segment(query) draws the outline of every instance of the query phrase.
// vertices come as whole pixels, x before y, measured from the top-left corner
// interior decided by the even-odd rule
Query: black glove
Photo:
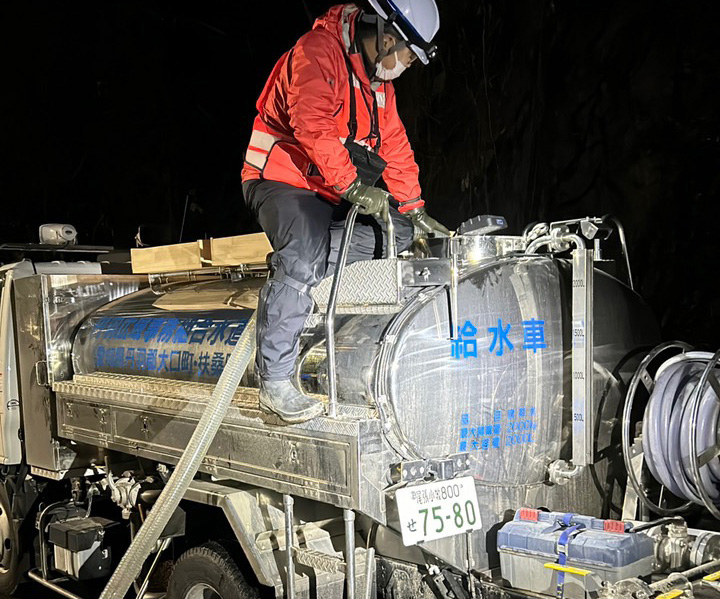
[[[361,182],[360,178],[357,178],[340,197],[351,203],[358,205],[360,214],[364,214],[383,215],[387,213],[389,205],[390,194],[379,188],[367,185]]]
[[[418,207],[403,214],[410,218],[414,225],[416,227],[429,234],[440,234],[445,236],[449,236],[450,232],[447,228],[431,217],[426,213],[424,207]]]

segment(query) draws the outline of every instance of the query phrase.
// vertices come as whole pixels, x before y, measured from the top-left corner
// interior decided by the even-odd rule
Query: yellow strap
[[[718,571],[707,575],[703,577],[703,581],[712,582],[714,582],[720,580],[720,571]]]
[[[681,594],[682,596],[684,591],[677,589],[658,595],[656,599],[674,599],[680,596]]]
[[[585,576],[592,573],[588,570],[569,566],[565,566],[555,563],[545,563],[544,567],[554,570],[577,575],[581,576]]]

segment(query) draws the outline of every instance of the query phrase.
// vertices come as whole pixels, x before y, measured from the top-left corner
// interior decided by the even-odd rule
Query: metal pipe
[[[161,555],[170,544],[172,539],[171,537],[166,537],[159,548],[154,559],[140,588],[137,593],[136,599],[143,599],[145,595],[150,582],[150,579],[156,567]]]
[[[40,575],[37,568],[28,572],[28,577],[44,586],[65,597],[68,599],[83,599],[77,595],[76,595],[51,581],[47,580]]]
[[[458,284],[459,286],[458,273],[459,268],[458,259],[458,238],[451,238],[450,242],[452,248],[451,255],[451,282],[449,292],[449,297],[450,301],[449,308],[449,315],[448,319],[450,327],[450,338],[454,340],[459,338],[458,311]]]
[[[329,399],[327,412],[329,417],[335,418],[337,414],[337,393],[335,347],[335,315],[337,304],[339,286],[346,262],[355,221],[359,209],[358,205],[353,205],[347,216],[341,242],[340,250],[329,296],[325,320],[326,344],[328,371],[328,392]]]
[[[545,235],[538,238],[532,242],[528,245],[525,251],[528,254],[534,254],[541,247],[550,243],[556,239],[549,235]]]
[[[652,590],[661,593],[666,592],[677,586],[691,582],[692,579],[705,574],[710,570],[716,568],[720,568],[720,559],[718,559],[682,572],[672,574],[666,578],[649,585]]]
[[[345,551],[346,553],[345,559],[346,563],[346,599],[355,599],[355,515],[353,510],[348,509],[344,509],[343,513],[345,525],[346,547]]]
[[[632,527],[630,532],[635,533],[650,529],[657,526],[661,526],[665,524],[672,523],[678,523],[676,522],[685,523],[682,517],[677,516],[675,517],[666,517],[643,523]]]
[[[283,501],[285,516],[285,533],[286,555],[287,578],[286,589],[286,597],[289,599],[295,599],[295,571],[293,551],[294,540],[293,529],[294,514],[293,512],[294,500],[291,495],[283,494]]]
[[[396,243],[394,222],[393,221],[389,209],[383,213],[383,217],[386,227],[386,234],[387,238],[386,243],[386,258],[391,259],[397,257],[397,247]]]
[[[366,563],[365,586],[365,590],[364,599],[372,599],[372,594],[374,578],[375,566],[374,559],[375,561],[375,551],[374,547],[369,547],[366,552]]]
[[[527,247],[526,252],[528,254],[534,254],[542,246],[555,242],[560,242],[573,243],[577,249],[584,250],[586,246],[582,238],[575,234],[565,234],[557,236],[551,235],[547,235],[540,237],[534,241]]]
[[[614,224],[618,233],[622,253],[625,260],[626,271],[627,271],[628,282],[630,289],[634,291],[634,286],[632,274],[626,240],[624,228],[620,221],[615,217],[609,214],[602,217],[602,221],[611,220]]]
[[[472,548],[472,531],[468,531],[465,536],[466,542],[467,564],[468,585],[471,599],[476,599],[476,591],[472,571],[474,567],[474,558]]]

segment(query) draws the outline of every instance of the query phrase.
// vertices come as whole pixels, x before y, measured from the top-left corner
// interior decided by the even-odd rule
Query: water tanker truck
[[[27,578],[69,598],[163,597],[170,599],[311,598],[615,598],[688,597],[720,580],[719,490],[717,356],[678,342],[660,344],[657,322],[634,290],[621,226],[609,219],[591,218],[535,225],[518,236],[503,235],[504,218],[483,216],[464,223],[454,237],[420,241],[412,254],[344,265],[312,291],[316,306],[302,333],[295,377],[298,387],[326,403],[323,416],[292,426],[260,410],[252,357],[253,318],[259,291],[269,275],[265,264],[146,274],[106,274],[98,263],[42,263],[25,260],[3,266],[0,275],[0,592],[9,593]]]

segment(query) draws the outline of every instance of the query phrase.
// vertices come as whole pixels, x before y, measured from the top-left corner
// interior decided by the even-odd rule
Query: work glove
[[[416,227],[428,234],[433,234],[438,235],[449,236],[450,232],[447,228],[431,217],[426,213],[424,207],[418,207],[403,214],[410,218],[414,225]]]
[[[358,204],[360,214],[370,214],[380,216],[386,215],[389,208],[389,204],[390,194],[379,188],[364,184],[358,177],[341,196],[344,199],[353,204]]]

